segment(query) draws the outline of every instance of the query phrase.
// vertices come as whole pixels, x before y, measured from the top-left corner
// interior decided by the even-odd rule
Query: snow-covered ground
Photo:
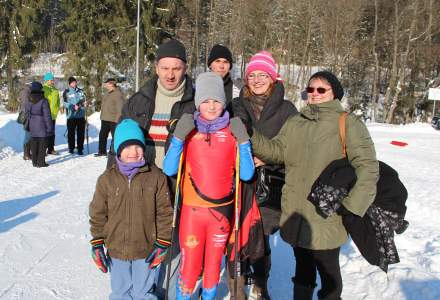
[[[87,156],[68,155],[65,135],[65,117],[58,117],[56,131],[56,148],[62,154],[47,157],[50,168],[32,168],[30,161],[22,161],[22,145],[23,133],[21,127],[15,122],[17,115],[0,113],[0,299],[106,299],[109,293],[109,276],[98,271],[90,258],[89,245],[88,205],[92,197],[97,177],[105,169],[106,159]],[[440,299],[440,155],[440,131],[436,131],[426,124],[395,126],[379,124],[368,124],[369,129],[375,142],[378,158],[393,166],[399,173],[409,192],[407,219],[411,225],[404,234],[395,238],[402,263],[391,265],[388,275],[367,263],[350,242],[342,248],[341,261],[344,284],[343,299],[418,299]],[[273,250],[272,270],[269,283],[272,300],[292,299],[293,254],[291,248],[276,235],[272,240]],[[99,114],[94,114],[90,119],[90,154],[97,151],[99,124]],[[408,142],[408,147],[399,147],[389,144],[393,140]],[[220,295],[225,296],[227,292],[223,281],[220,286]]]

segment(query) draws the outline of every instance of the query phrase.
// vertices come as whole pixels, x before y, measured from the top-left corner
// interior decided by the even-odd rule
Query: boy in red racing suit
[[[250,180],[254,172],[254,168],[249,137],[244,126],[239,118],[229,118],[229,114],[225,109],[226,98],[221,77],[213,72],[199,74],[196,82],[195,103],[197,110],[194,115],[184,114],[177,124],[171,144],[163,163],[164,173],[169,176],[175,175],[178,171],[179,159],[183,150],[184,154],[181,194],[183,201],[180,218],[179,237],[182,257],[176,295],[177,300],[190,298],[199,277],[203,271],[202,294],[202,300],[215,299],[220,272],[221,262],[232,228],[231,224],[234,207],[234,183],[237,146],[240,154],[240,180]]]

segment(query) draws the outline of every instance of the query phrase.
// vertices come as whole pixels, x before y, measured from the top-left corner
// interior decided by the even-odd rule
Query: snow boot
[[[24,143],[23,150],[24,150],[23,155],[23,159],[26,160],[31,160],[31,151],[30,144],[29,142],[25,144]]]
[[[215,287],[209,288],[203,288],[202,292],[201,297],[202,300],[214,300],[216,295],[217,289],[217,285],[213,286]]]
[[[191,292],[188,293],[187,290],[185,293],[183,290],[183,284],[180,278],[180,274],[176,282],[176,300],[190,300],[191,298]]]
[[[296,300],[312,300],[313,296],[314,289],[316,285],[316,284],[312,286],[310,285],[304,285],[297,282],[295,282],[295,278],[292,278],[292,281],[294,285],[293,294],[293,299]]]

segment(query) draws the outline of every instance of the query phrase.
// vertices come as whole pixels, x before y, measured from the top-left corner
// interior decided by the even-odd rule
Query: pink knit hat
[[[247,78],[250,73],[257,70],[266,72],[271,78],[274,82],[277,81],[278,74],[277,74],[275,61],[271,54],[269,52],[265,51],[260,51],[251,57],[250,61],[246,67],[245,72],[245,78]]]

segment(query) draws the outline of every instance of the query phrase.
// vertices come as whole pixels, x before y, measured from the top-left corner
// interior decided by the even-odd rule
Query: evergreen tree
[[[5,71],[6,75],[8,88],[8,95],[7,109],[14,111],[18,108],[17,93],[17,72],[30,64],[30,55],[35,48],[44,32],[44,28],[40,25],[43,16],[42,11],[44,7],[44,1],[40,0],[23,1],[15,0],[4,1],[0,7],[0,74]]]

